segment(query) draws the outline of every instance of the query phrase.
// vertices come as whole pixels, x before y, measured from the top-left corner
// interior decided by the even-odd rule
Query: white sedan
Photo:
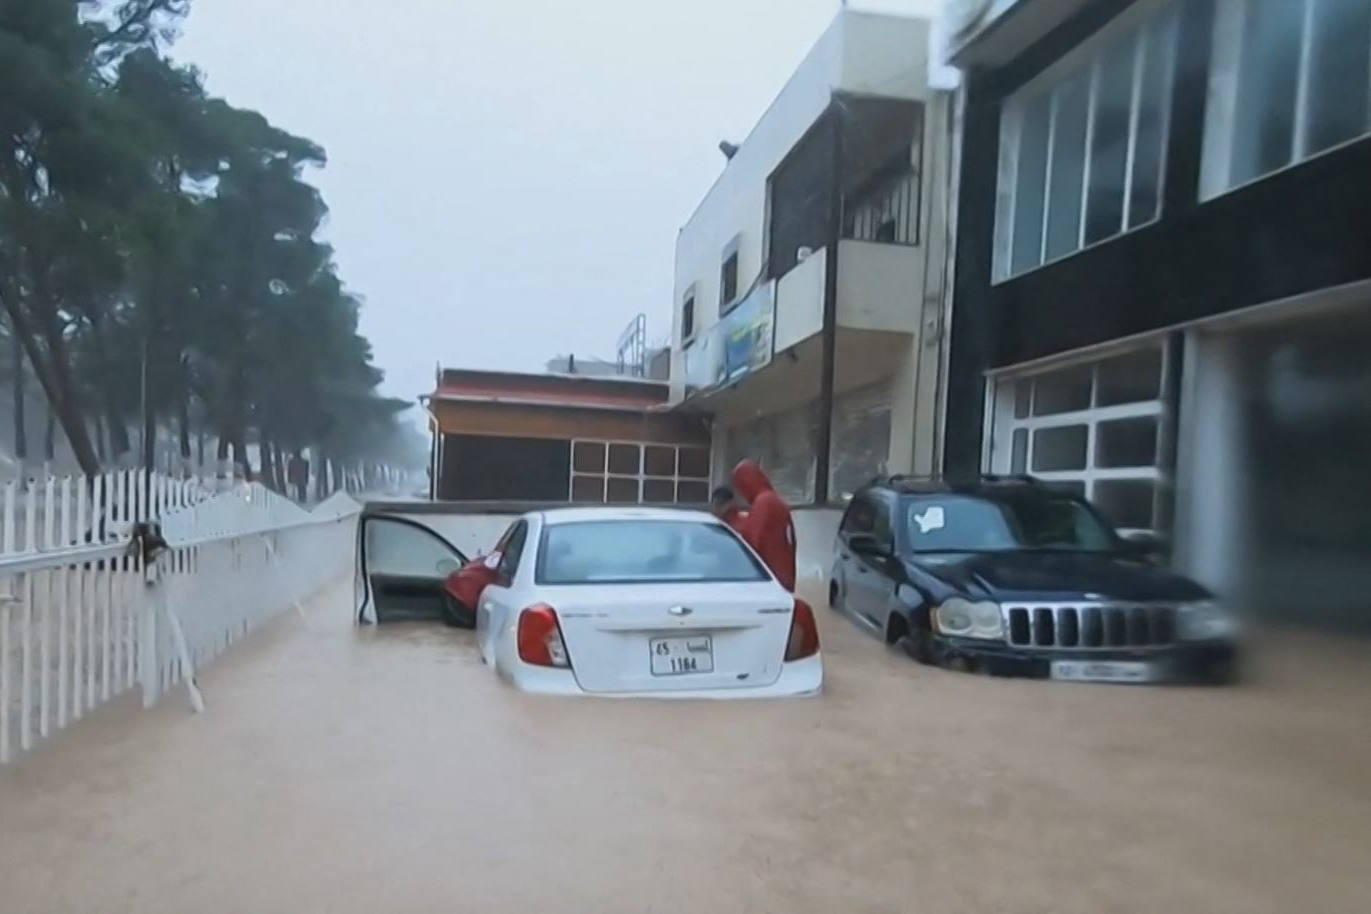
[[[551,694],[699,698],[737,698],[812,695],[822,690],[823,667],[812,608],[785,590],[751,549],[730,528],[706,512],[675,509],[588,507],[529,512],[511,524],[488,559],[496,569],[495,580],[483,590],[476,615],[476,634],[481,656],[500,676],[524,691]],[[415,602],[414,576],[387,574],[379,567],[368,572],[364,545],[362,574],[372,580],[376,599],[373,618],[384,618],[389,606],[397,619]],[[388,551],[419,567],[433,556],[416,557],[415,531],[385,528],[395,519],[364,517],[362,538],[378,556]],[[390,549],[378,548],[388,536]]]

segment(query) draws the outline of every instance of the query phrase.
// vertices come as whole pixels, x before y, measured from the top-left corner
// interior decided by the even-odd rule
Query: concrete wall
[[[908,333],[917,332],[919,325],[918,302],[923,285],[923,251],[921,247],[856,241],[842,241],[839,248],[838,297],[838,323],[840,327]]]
[[[774,352],[779,353],[819,332],[823,323],[823,293],[827,262],[827,248],[814,253],[777,281],[774,334]]]

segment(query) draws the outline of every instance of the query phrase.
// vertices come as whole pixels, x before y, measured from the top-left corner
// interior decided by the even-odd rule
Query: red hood
[[[733,488],[740,496],[750,504],[762,493],[768,491],[774,491],[770,481],[759,465],[750,459],[744,459],[733,469],[732,480]]]

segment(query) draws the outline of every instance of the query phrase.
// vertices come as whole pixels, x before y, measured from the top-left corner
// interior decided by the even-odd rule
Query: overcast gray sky
[[[332,210],[325,237],[335,246],[342,277],[367,302],[362,321],[392,395],[412,398],[432,388],[434,364],[536,371],[556,353],[611,357],[617,334],[637,312],[647,313],[650,340],[669,336],[674,238],[679,228],[724,164],[716,141],[742,138],[840,7],[838,0],[488,0],[390,0],[384,3],[327,0],[196,0],[173,56],[206,71],[209,90],[326,146],[330,164],[314,177]],[[936,0],[853,0],[853,8],[915,12],[937,6]]]

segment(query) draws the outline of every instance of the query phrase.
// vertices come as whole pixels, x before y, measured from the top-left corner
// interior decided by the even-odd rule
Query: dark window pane
[[[619,444],[610,444],[609,449],[609,472],[614,474],[631,475],[637,476],[640,471],[640,449],[639,445]]]
[[[1086,222],[1086,243],[1112,237],[1122,231],[1124,191],[1137,37],[1131,34],[1106,50],[1098,65]]]
[[[1041,416],[1086,409],[1091,406],[1092,367],[1084,365],[1037,376],[1033,408],[1034,415]]]
[[[676,491],[675,481],[667,479],[646,479],[643,483],[643,499],[644,503],[661,504],[669,504],[675,501]]]
[[[676,449],[672,447],[648,445],[644,449],[644,475],[653,476],[676,476]]]
[[[1073,252],[1080,247],[1081,210],[1086,147],[1089,92],[1089,69],[1075,75],[1057,88],[1054,94],[1056,99],[1048,198],[1048,214],[1045,259],[1050,260]]]
[[[851,504],[843,519],[841,526],[844,533],[869,533],[874,529],[875,521],[875,509],[871,502],[864,498],[856,498]]]
[[[1101,468],[1142,467],[1156,465],[1158,422],[1157,417],[1139,417],[1101,422],[1096,427],[1095,467]]]
[[[672,520],[572,522],[548,525],[544,534],[545,548],[540,551],[536,580],[545,584],[728,581],[760,581],[768,577],[764,567],[728,529],[714,523]]]
[[[1014,410],[1014,418],[1026,418],[1030,413],[1030,409],[1033,381],[1026,379],[1012,384],[1015,399]]]
[[[1085,493],[1085,483],[1082,481],[1052,481],[1044,482],[1043,485],[1051,490],[1065,494],[1074,495],[1084,497]]]
[[[1371,90],[1371,4],[1365,0],[1320,0],[1314,17],[1309,60],[1308,119],[1308,138],[1306,154],[1313,154],[1365,133],[1368,127],[1368,94]]]
[[[585,473],[603,473],[605,466],[605,445],[601,442],[578,442],[574,445],[573,460],[573,468],[576,472]]]
[[[702,505],[708,502],[709,494],[709,487],[708,482],[682,481],[677,484],[676,501],[683,504]]]
[[[1293,155],[1293,136],[1304,3],[1287,0],[1248,0],[1244,31],[1241,41],[1241,58],[1235,116],[1231,185],[1241,184],[1289,164]]]
[[[1096,405],[1105,406],[1156,400],[1161,396],[1162,354],[1158,347],[1125,354],[1102,361],[1098,366],[1098,385]]]
[[[1151,23],[1141,36],[1144,46],[1143,65],[1135,139],[1128,222],[1130,229],[1156,219],[1160,198],[1162,163],[1162,145],[1171,79],[1175,30],[1174,16],[1166,15]]]
[[[584,503],[602,503],[604,499],[604,478],[596,476],[574,476],[572,480],[572,501]]]
[[[700,448],[681,448],[679,452],[679,465],[678,476],[696,479],[708,479],[710,474],[710,454],[708,450]]]
[[[692,295],[684,301],[682,312],[682,339],[688,339],[694,334],[694,322],[695,300]]]
[[[1085,468],[1088,430],[1085,424],[1039,429],[1034,433],[1033,446],[1033,471],[1043,471],[1081,470]]]
[[[637,479],[629,479],[610,477],[607,482],[607,502],[612,503],[637,503],[639,499],[639,483]]]
[[[734,253],[728,256],[721,268],[720,297],[720,306],[721,310],[732,304],[738,293],[738,255]]]
[[[1027,457],[1028,433],[1026,429],[1018,429],[1013,432],[1012,441],[1011,473],[1020,474],[1027,472]]]
[[[1127,529],[1153,529],[1154,482],[1147,480],[1100,480],[1095,483],[1093,500],[1105,516],[1117,527]]]
[[[1014,193],[1011,274],[1022,272],[1041,264],[1041,252],[1051,93],[1045,93],[1026,105],[1023,116]]]

